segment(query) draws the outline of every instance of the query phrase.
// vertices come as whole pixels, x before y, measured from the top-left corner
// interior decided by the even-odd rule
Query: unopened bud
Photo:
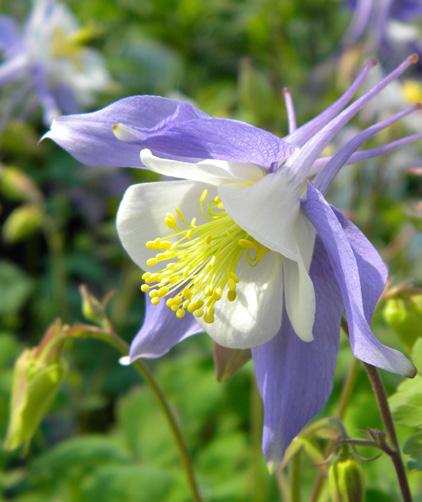
[[[33,181],[22,171],[15,167],[7,166],[0,169],[0,193],[10,200],[36,202],[40,201],[42,197],[40,191]]]
[[[359,464],[348,454],[346,448],[345,453],[343,453],[331,464],[328,475],[330,495],[333,502],[363,502],[365,490],[364,487],[364,476],[363,471]]]
[[[17,208],[9,215],[3,226],[3,237],[6,242],[13,243],[23,240],[30,237],[42,227],[44,220],[44,214],[41,208],[37,205],[27,204],[29,205],[24,205]]]
[[[98,325],[103,326],[107,321],[106,310],[106,305],[110,297],[110,294],[105,300],[101,302],[94,296],[89,292],[86,286],[82,285],[79,287],[82,298],[82,311],[83,315],[87,320],[92,322]]]
[[[61,384],[65,371],[65,363],[62,357],[62,350],[65,338],[62,334],[62,327],[60,321],[56,321],[49,328],[39,346],[32,349],[25,350],[16,361],[13,376],[13,384],[8,428],[4,446],[8,451],[23,446],[26,451],[40,423],[46,414]]]

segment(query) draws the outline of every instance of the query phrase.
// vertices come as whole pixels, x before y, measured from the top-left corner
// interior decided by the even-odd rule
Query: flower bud
[[[21,170],[11,166],[7,166],[0,169],[0,192],[7,198],[11,200],[22,201],[38,202],[41,200],[42,196],[40,191],[34,182]]]
[[[344,453],[331,464],[328,475],[330,496],[333,502],[363,502],[365,492],[363,471],[359,464],[347,452]]]
[[[56,321],[49,328],[39,346],[31,349],[25,350],[16,361],[13,376],[13,382],[8,429],[4,445],[5,449],[12,450],[22,446],[27,450],[30,442],[56,394],[65,374],[65,363],[61,354],[65,339],[62,333],[61,321]]]
[[[94,296],[89,292],[86,286],[81,285],[79,289],[82,297],[82,313],[85,319],[103,327],[107,322],[106,307],[111,295],[107,295],[105,299],[101,302]]]
[[[5,222],[3,228],[3,236],[5,241],[11,243],[21,241],[31,236],[41,228],[44,220],[44,214],[41,208],[37,205],[27,204],[29,205],[24,205],[17,208],[11,213]]]

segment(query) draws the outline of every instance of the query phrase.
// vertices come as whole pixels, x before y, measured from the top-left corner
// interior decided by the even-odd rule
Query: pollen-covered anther
[[[199,197],[199,209],[204,221],[198,224],[196,216],[188,220],[180,208],[175,208],[175,214],[169,213],[165,215],[164,222],[173,232],[166,236],[145,242],[146,248],[158,252],[155,256],[148,259],[146,263],[147,267],[155,267],[161,262],[167,262],[159,271],[145,272],[142,276],[144,283],[140,289],[149,295],[152,304],[157,305],[163,297],[167,297],[165,304],[181,320],[188,312],[208,323],[214,322],[215,314],[214,305],[220,301],[235,301],[237,297],[236,289],[239,279],[235,272],[242,257],[251,266],[255,266],[268,250],[254,240],[249,234],[237,225],[226,212],[219,196],[208,199],[208,191],[204,190]]]

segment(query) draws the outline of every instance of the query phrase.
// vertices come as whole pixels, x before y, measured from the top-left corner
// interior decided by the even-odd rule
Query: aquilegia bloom
[[[28,99],[35,94],[43,109],[45,122],[48,126],[55,117],[64,113],[75,113],[79,111],[79,105],[87,105],[91,103],[95,93],[105,88],[110,82],[103,60],[98,51],[86,48],[84,44],[89,36],[88,31],[80,29],[75,18],[65,6],[52,0],[35,0],[34,7],[21,31],[12,18],[0,15],[0,52],[3,56],[3,62],[0,66],[0,87],[13,82],[19,82],[20,86],[15,95],[10,98],[15,106],[21,105],[23,99]]]
[[[265,409],[263,448],[268,462],[273,465],[278,463],[291,440],[324,404],[331,391],[339,339],[341,315],[345,309],[353,354],[363,361],[404,376],[414,376],[414,366],[398,351],[383,345],[373,334],[369,325],[376,304],[384,288],[387,270],[376,250],[361,232],[337,209],[329,205],[323,196],[333,178],[344,165],[375,156],[422,138],[422,134],[402,138],[381,148],[357,151],[361,144],[378,132],[416,110],[418,106],[412,106],[362,131],[330,158],[321,158],[321,153],[339,131],[377,94],[415,62],[416,57],[410,57],[378,84],[352,103],[347,105],[375,63],[368,62],[347,91],[334,103],[314,119],[296,129],[292,100],[286,91],[290,133],[284,139],[240,121],[212,118],[190,104],[153,96],[140,96],[124,99],[94,113],[62,117],[53,122],[51,130],[46,134],[82,162],[91,165],[143,167],[180,180],[138,184],[128,188],[118,211],[117,226],[122,244],[136,264],[144,270],[142,290],[148,293],[146,320],[131,346],[130,359],[160,357],[184,338],[205,331],[219,344],[233,349],[251,348],[258,383]]]
[[[346,44],[356,43],[366,37],[372,49],[378,50],[382,45],[389,46],[393,40],[399,44],[407,43],[411,45],[420,43],[420,33],[416,27],[411,27],[408,23],[422,17],[422,4],[420,0],[348,0],[346,2],[353,11],[353,16],[345,37]]]

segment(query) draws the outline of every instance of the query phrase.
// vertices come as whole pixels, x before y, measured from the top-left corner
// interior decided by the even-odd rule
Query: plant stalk
[[[138,360],[132,363],[132,365],[145,381],[156,397],[169,426],[175,441],[186,476],[191,494],[193,502],[202,502],[202,498],[200,494],[198,485],[195,476],[189,452],[181,431],[176,419],[167,401],[165,396],[158,383],[150,371],[142,362]],[[93,334],[93,336],[107,343],[117,349],[124,357],[129,353],[129,347],[125,341],[113,332],[104,333],[99,331],[97,334]]]

